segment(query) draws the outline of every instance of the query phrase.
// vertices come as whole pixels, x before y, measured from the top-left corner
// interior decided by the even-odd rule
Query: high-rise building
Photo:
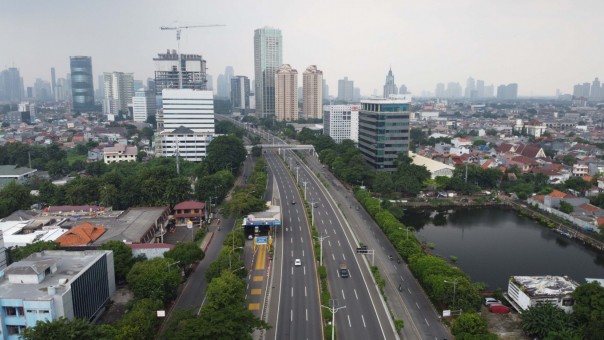
[[[340,143],[344,140],[349,139],[358,142],[359,132],[359,105],[325,105],[323,108],[323,118],[324,134],[330,136],[335,142]]]
[[[55,69],[53,66],[51,69],[51,96],[53,101],[56,101],[56,78]]]
[[[144,84],[142,80],[133,80],[133,85],[134,91],[137,91],[143,89],[144,91]]]
[[[91,57],[87,56],[75,56],[70,57],[71,83],[73,106],[73,111],[80,112],[91,111],[95,109],[94,102],[94,90]]]
[[[182,76],[182,89],[206,90],[206,62],[201,55],[195,54],[180,54],[180,68],[178,64],[179,56],[175,50],[167,50],[166,54],[160,52],[157,57],[153,59],[155,62],[155,81],[156,95],[161,96],[163,89],[178,89],[179,85],[179,72]]]
[[[255,78],[255,85],[254,92],[256,100],[256,112],[263,117],[276,114],[275,103],[276,103],[275,76],[282,64],[282,35],[279,29],[268,27],[256,29],[254,33],[254,56]]]
[[[440,98],[445,98],[446,96],[445,88],[445,84],[443,83],[437,83],[435,91],[435,97]]]
[[[408,89],[407,89],[406,85],[402,84],[399,89],[399,94],[406,94],[408,93]]]
[[[16,103],[20,102],[23,98],[25,94],[24,90],[23,81],[17,68],[12,67],[7,69],[0,72],[0,101],[6,101],[12,103]]]
[[[497,87],[497,97],[498,99],[507,100],[513,100],[517,99],[517,97],[518,85],[515,83],[511,83],[513,84],[503,85],[503,84]]]
[[[303,74],[303,111],[306,119],[312,118],[313,119],[319,119],[323,117],[323,82],[322,80],[323,72],[317,69],[316,65],[309,65]]]
[[[330,97],[329,96],[329,87],[327,83],[326,79],[323,78],[322,82],[323,84],[323,98],[324,102],[329,101]]]
[[[34,98],[39,102],[44,102],[51,101],[52,99],[52,90],[51,83],[50,83],[39,78],[37,78],[35,82],[33,87],[34,91]]]
[[[149,116],[156,116],[156,97],[155,92],[151,91],[146,91],[142,89],[137,91],[136,90],[134,97],[132,97],[133,116],[133,120],[139,122],[146,122]]]
[[[396,168],[395,161],[399,153],[403,153],[406,155],[409,149],[409,119],[410,97],[403,95],[398,95],[387,99],[384,98],[361,100],[361,109],[359,113],[359,137],[358,146],[365,159],[370,165],[379,170],[394,171]]]
[[[600,82],[598,78],[596,77],[592,83],[591,88],[590,96],[590,100],[601,100],[603,96],[601,83]]]
[[[231,78],[231,88],[230,92],[231,98],[231,102],[234,109],[245,115],[250,107],[250,81],[248,77],[244,76],[235,76]]]
[[[213,91],[185,89],[163,89],[162,94],[162,111],[158,111],[158,137],[156,145],[157,153],[164,157],[172,157],[178,155],[183,159],[191,161],[201,161],[206,157],[207,147],[212,140],[215,132],[213,97]]]
[[[344,79],[342,79],[338,80],[338,100],[346,102],[351,102],[353,101],[354,91],[354,81],[350,80],[348,80],[348,77],[344,77]]]
[[[494,89],[494,85],[490,84],[492,85],[485,86],[485,98],[493,98],[495,95]]]
[[[117,115],[121,112],[124,113],[128,112],[128,105],[132,103],[132,99],[134,92],[133,77],[132,73],[115,72],[109,73],[105,72],[104,75],[104,87],[103,112],[104,114]]]
[[[226,82],[225,83],[225,88],[226,92],[224,97],[226,98],[230,98],[231,96],[231,79],[233,78],[234,74],[234,70],[232,66],[228,66],[225,68],[225,72],[224,74]]]
[[[476,83],[476,98],[485,98],[485,91],[484,80],[477,80]]]
[[[277,121],[291,121],[298,120],[298,95],[297,91],[298,77],[297,78],[298,72],[288,64],[283,64],[275,75],[275,115]]]
[[[385,84],[383,88],[383,96],[384,98],[388,98],[393,94],[398,94],[398,89],[395,83],[393,74],[391,68],[390,68],[386,78]]]
[[[353,91],[353,95],[352,100],[353,102],[358,103],[360,101],[361,95],[360,88],[356,87],[354,87]]]
[[[461,85],[457,82],[449,82],[447,85],[446,93],[446,97],[449,98],[458,98],[462,97],[462,89]]]
[[[470,76],[467,80],[466,84],[465,93],[464,97],[469,98],[473,98],[476,96],[475,92],[476,88],[475,90],[476,85],[475,84],[475,80],[471,77]]]
[[[151,92],[156,93],[156,91],[155,80],[152,78],[147,78],[147,83],[146,90]]]

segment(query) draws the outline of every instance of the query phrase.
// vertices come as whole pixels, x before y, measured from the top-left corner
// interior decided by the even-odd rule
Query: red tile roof
[[[187,201],[179,203],[174,207],[175,210],[188,209],[202,209],[205,207],[205,203],[200,202],[196,201]]]
[[[581,205],[580,204],[580,208],[581,208],[586,211],[593,213],[598,211],[601,209],[593,205],[586,203]]]
[[[552,192],[548,194],[550,197],[559,198],[564,198],[570,195],[563,192],[557,190],[553,190]]]
[[[105,227],[99,226],[94,225],[88,222],[84,222],[74,227],[64,234],[59,237],[56,241],[62,246],[80,246],[87,245],[91,244],[103,234],[104,234],[106,230]]]

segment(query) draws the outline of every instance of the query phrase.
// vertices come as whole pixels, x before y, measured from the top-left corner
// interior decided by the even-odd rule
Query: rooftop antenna
[[[227,26],[223,24],[211,24],[209,25],[202,25],[180,26],[181,25],[173,26],[161,26],[160,29],[163,30],[176,30],[177,45],[178,63],[179,88],[182,89],[182,68],[181,63],[180,42],[180,38],[182,29],[209,27]]]

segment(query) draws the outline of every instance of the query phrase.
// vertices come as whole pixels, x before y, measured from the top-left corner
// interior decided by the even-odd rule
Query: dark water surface
[[[462,208],[437,212],[434,208],[423,210],[406,209],[402,222],[417,230],[416,235],[422,241],[435,243],[433,253],[448,259],[451,254],[458,257],[457,265],[475,281],[486,283],[490,289],[501,288],[506,291],[509,277],[513,275],[568,275],[580,284],[585,283],[585,278],[604,278],[604,254],[546,228],[528,218],[518,215],[515,211],[501,207],[486,207],[482,208]]]

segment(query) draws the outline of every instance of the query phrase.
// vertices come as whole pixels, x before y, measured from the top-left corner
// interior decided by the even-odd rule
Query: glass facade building
[[[91,57],[85,56],[74,56],[70,58],[71,80],[73,106],[73,110],[77,112],[90,111],[95,110],[94,101],[94,94],[93,79]]]
[[[256,29],[254,33],[254,55],[255,77],[255,85],[256,111],[263,117],[270,115],[275,115],[275,76],[282,64],[282,39],[281,30],[269,27],[265,27],[260,29]]]

